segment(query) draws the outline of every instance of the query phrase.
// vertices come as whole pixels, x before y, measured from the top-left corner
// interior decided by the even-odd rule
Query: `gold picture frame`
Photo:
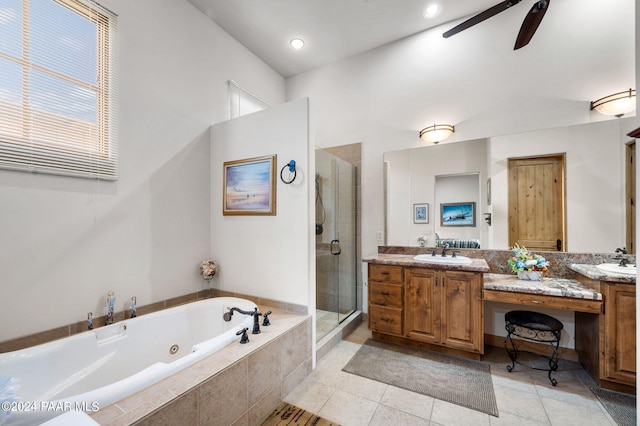
[[[276,186],[275,175],[276,155],[269,155],[260,157],[224,162],[223,169],[223,215],[276,215]]]

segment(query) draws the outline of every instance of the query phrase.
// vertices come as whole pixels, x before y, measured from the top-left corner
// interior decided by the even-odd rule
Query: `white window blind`
[[[248,114],[268,108],[270,105],[261,99],[245,89],[232,80],[228,80],[230,108],[230,119],[236,118]]]
[[[116,16],[95,3],[83,0],[0,0],[0,168],[113,180],[117,179],[117,111]]]

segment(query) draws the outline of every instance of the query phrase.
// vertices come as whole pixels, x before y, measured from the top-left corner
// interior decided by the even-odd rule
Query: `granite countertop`
[[[514,275],[494,274],[484,274],[484,290],[494,290],[554,296],[594,300],[603,300],[602,294],[591,289],[575,280],[549,277],[545,277],[540,281],[533,281],[521,280]]]
[[[590,264],[570,264],[569,268],[574,271],[594,280],[616,282],[636,284],[636,275],[621,274],[600,270],[596,265]]]
[[[484,259],[472,259],[472,262],[468,264],[453,264],[433,263],[426,261],[419,261],[414,259],[414,255],[398,254],[379,254],[363,259],[363,262],[379,264],[404,266],[417,267],[423,267],[433,269],[440,269],[477,272],[489,272],[489,267],[487,263]]]

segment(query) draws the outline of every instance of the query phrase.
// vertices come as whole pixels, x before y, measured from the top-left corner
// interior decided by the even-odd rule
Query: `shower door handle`
[[[341,253],[341,248],[340,241],[336,239],[333,239],[330,244],[330,248],[331,254],[336,255],[340,255]]]

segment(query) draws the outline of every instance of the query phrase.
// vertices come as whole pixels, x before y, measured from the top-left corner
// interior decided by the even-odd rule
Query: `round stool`
[[[505,314],[505,326],[507,333],[505,340],[505,347],[512,363],[506,367],[509,372],[513,370],[516,362],[526,366],[517,360],[518,356],[518,351],[513,341],[512,336],[516,336],[534,342],[549,343],[552,348],[552,352],[550,356],[541,355],[548,360],[549,365],[548,369],[529,367],[537,370],[548,371],[548,376],[552,385],[556,387],[557,381],[551,377],[551,372],[558,370],[558,350],[563,324],[556,319],[548,315],[542,313],[527,311],[510,311]]]

